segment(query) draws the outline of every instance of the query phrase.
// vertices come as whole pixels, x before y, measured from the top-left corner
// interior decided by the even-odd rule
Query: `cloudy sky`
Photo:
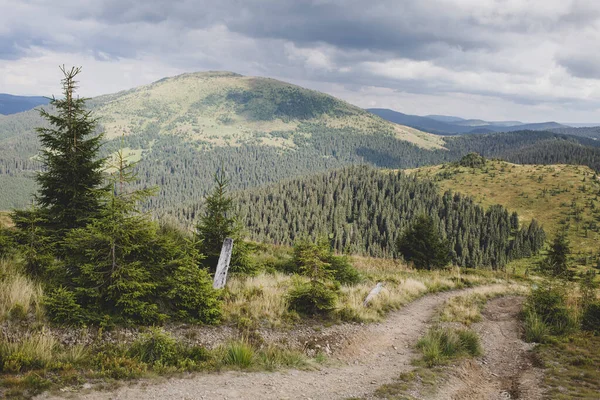
[[[211,70],[228,70],[243,74],[274,77],[332,94],[362,107],[382,107],[415,114],[442,114],[495,120],[518,119],[525,121],[600,122],[600,0],[192,0],[0,0],[0,92],[28,95],[59,94],[60,65],[82,65],[81,94],[91,96],[118,91],[184,72]]]

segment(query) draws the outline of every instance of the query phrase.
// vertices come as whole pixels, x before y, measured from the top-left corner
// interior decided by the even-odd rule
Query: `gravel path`
[[[383,384],[392,382],[400,373],[411,369],[410,361],[415,355],[413,351],[414,344],[426,329],[437,308],[450,298],[468,293],[472,288],[459,291],[447,292],[429,295],[415,301],[398,311],[391,313],[383,323],[366,325],[351,338],[349,345],[337,353],[338,365],[310,371],[289,370],[278,372],[257,372],[253,373],[229,372],[214,374],[194,374],[187,378],[174,378],[162,382],[142,381],[131,386],[120,388],[112,392],[95,392],[68,394],[69,398],[96,400],[103,399],[141,399],[145,400],[158,399],[204,399],[219,400],[230,399],[345,399],[351,397],[362,397],[371,395],[376,388]],[[45,394],[38,399],[55,399],[60,398]]]
[[[484,352],[484,356],[474,360],[468,360],[456,368],[445,384],[439,390],[435,400],[472,400],[476,399],[489,400],[519,399],[536,400],[544,398],[541,388],[543,376],[543,371],[535,366],[531,354],[532,345],[521,340],[522,330],[518,315],[522,307],[523,297],[507,296],[489,301],[482,314],[483,321],[474,325],[473,329],[480,335]]]

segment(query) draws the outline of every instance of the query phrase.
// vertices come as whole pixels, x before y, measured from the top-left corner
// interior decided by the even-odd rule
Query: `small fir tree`
[[[563,230],[557,234],[551,246],[545,259],[540,263],[540,270],[544,273],[551,276],[556,277],[569,278],[571,275],[569,268],[568,258],[570,253],[570,244],[568,240],[566,230]]]
[[[416,221],[397,241],[397,250],[404,256],[405,260],[413,263],[416,268],[428,270],[445,267],[450,261],[450,251],[448,242],[442,239],[435,226],[432,218],[422,215]]]
[[[231,261],[231,271],[249,273],[254,272],[248,257],[249,248],[243,241],[242,230],[233,214],[233,200],[227,193],[229,182],[224,173],[220,172],[214,175],[215,186],[212,192],[205,199],[205,210],[196,227],[196,237],[198,241],[198,250],[206,257],[203,263],[213,273],[215,272],[223,243],[226,238],[234,238],[234,244]]]

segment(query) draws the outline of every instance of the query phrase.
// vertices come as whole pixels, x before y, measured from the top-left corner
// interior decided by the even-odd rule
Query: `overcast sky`
[[[525,121],[600,122],[600,0],[188,0],[0,0],[0,92],[28,95],[59,94],[60,64],[83,66],[81,93],[87,96],[116,92],[184,72],[211,70],[227,70],[243,74],[273,77],[332,94],[359,106],[390,108],[410,114],[442,114],[491,120],[516,119]]]

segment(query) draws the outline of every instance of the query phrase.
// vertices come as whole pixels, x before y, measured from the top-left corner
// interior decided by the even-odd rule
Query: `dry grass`
[[[39,319],[42,314],[42,308],[41,303],[43,294],[41,285],[33,282],[22,274],[14,261],[1,259],[0,262],[0,321],[13,317],[23,318],[33,310]]]
[[[513,294],[525,295],[529,289],[523,285],[513,284],[508,285],[497,285],[477,288],[467,295],[459,296],[454,297],[447,301],[440,313],[440,320],[446,322],[458,322],[468,326],[472,323],[481,321],[481,312],[489,299],[504,295]]]
[[[53,362],[58,343],[57,339],[51,334],[45,331],[33,333],[28,333],[17,339],[16,338],[0,340],[0,359],[4,360],[4,369],[9,371],[18,372],[22,369],[37,368],[43,368]]]
[[[381,320],[388,312],[398,309],[425,294],[471,286],[501,282],[494,273],[482,271],[468,274],[463,273],[457,268],[441,271],[418,271],[397,260],[360,257],[352,257],[352,263],[364,278],[359,284],[350,286],[342,285],[335,313],[343,320],[370,322]],[[293,317],[287,310],[286,294],[295,283],[306,279],[277,273],[273,274],[264,273],[255,277],[234,277],[227,283],[227,294],[225,298],[224,313],[226,320],[246,324],[258,323],[273,326],[280,326]],[[363,304],[365,298],[378,282],[383,282],[383,289],[366,308]]]
[[[276,274],[262,274],[255,277],[234,277],[227,282],[227,294],[223,309],[226,320],[234,321],[243,318],[248,318],[253,321],[262,321],[277,325],[281,322],[287,311],[285,296],[292,284],[292,277],[287,275],[278,273]]]
[[[0,228],[5,227],[10,227],[14,226],[14,224],[10,216],[10,212],[0,211]]]

